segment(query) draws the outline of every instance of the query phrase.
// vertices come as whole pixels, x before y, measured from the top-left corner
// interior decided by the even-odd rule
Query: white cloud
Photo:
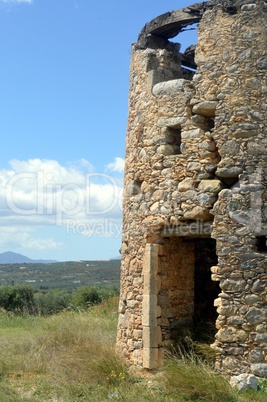
[[[42,250],[48,249],[51,250],[64,249],[65,247],[64,243],[60,241],[56,241],[50,237],[45,239],[35,237],[35,233],[34,228],[30,227],[24,227],[23,231],[19,230],[17,225],[12,227],[5,227],[5,230],[0,232],[0,248],[10,250],[19,248],[18,246],[23,249]]]
[[[0,247],[5,247],[14,243],[25,248],[46,249],[62,248],[64,244],[50,237],[43,239],[34,236],[44,228],[53,227],[63,228],[67,234],[77,234],[88,238],[94,234],[101,236],[118,236],[121,224],[121,212],[122,182],[110,174],[95,172],[91,164],[87,160],[76,161],[65,166],[54,160],[43,160],[36,158],[23,161],[19,160],[10,160],[10,168],[0,170],[0,212],[2,229],[0,239]],[[114,164],[114,171],[119,171],[122,158],[116,158]]]
[[[124,159],[123,159],[120,157],[115,157],[115,158],[114,162],[110,163],[107,166],[106,164],[106,169],[109,171],[117,172],[122,173],[124,170]]]

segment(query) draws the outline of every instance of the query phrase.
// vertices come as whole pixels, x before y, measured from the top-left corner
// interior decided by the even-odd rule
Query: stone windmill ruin
[[[151,369],[159,367],[166,347],[189,334],[193,335],[199,325],[212,325],[215,329],[213,347],[217,353],[216,368],[230,375],[250,373],[267,378],[267,318],[266,314],[267,254],[267,197],[266,193],[267,153],[267,3],[262,0],[235,1],[227,0],[213,0],[170,12],[154,19],[144,27],[132,49],[125,173],[121,284],[117,349],[131,365]],[[171,40],[187,27],[198,23],[198,44],[181,53],[179,44]]]

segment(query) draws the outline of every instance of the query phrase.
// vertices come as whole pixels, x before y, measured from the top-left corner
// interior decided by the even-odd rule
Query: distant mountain
[[[121,255],[118,256],[110,258],[112,259],[110,260],[120,260],[121,259]]]
[[[33,263],[51,263],[58,262],[55,260],[34,260],[27,257],[21,254],[8,251],[9,252],[0,253],[0,264],[14,264]]]

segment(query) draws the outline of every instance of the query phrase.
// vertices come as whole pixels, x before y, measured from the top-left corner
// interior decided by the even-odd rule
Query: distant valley
[[[0,284],[29,284],[37,290],[54,289],[67,289],[72,290],[79,286],[113,286],[119,288],[120,280],[120,259],[85,261],[74,261],[58,262],[42,260],[33,260],[20,254],[9,252],[0,254]]]

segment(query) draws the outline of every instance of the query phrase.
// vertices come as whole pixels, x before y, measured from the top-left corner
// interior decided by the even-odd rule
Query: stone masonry
[[[267,378],[267,318],[266,311],[267,291],[267,197],[266,192],[267,154],[267,3],[262,0],[235,1],[229,0],[214,0],[196,4],[181,10],[175,10],[154,19],[143,28],[137,42],[133,44],[130,77],[129,110],[126,146],[121,281],[117,350],[130,365],[150,369],[159,367],[166,348],[188,336],[194,336],[198,327],[214,326],[214,342],[211,346],[217,353],[216,368],[229,376],[248,373]],[[198,43],[181,53],[179,44],[169,40],[191,25],[198,23]]]

